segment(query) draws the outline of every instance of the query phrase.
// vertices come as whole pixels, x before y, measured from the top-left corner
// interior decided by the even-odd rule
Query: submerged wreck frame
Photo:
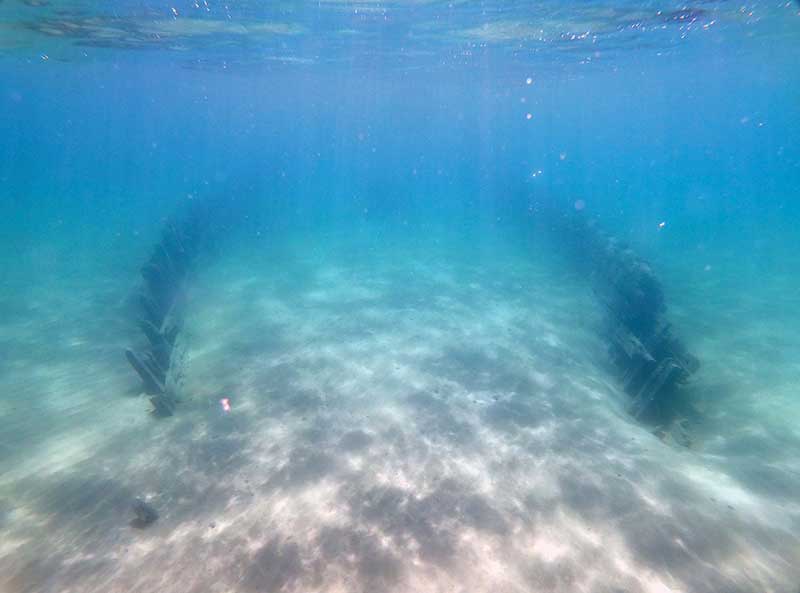
[[[580,211],[563,209],[551,206],[543,209],[548,227],[557,236],[561,246],[574,265],[588,274],[594,293],[605,309],[605,336],[609,346],[610,357],[618,373],[623,388],[632,398],[630,412],[635,419],[667,420],[674,416],[678,392],[699,368],[699,361],[675,334],[666,317],[666,303],[662,286],[649,264],[620,241],[601,230],[597,221]]]
[[[666,304],[662,286],[649,264],[621,242],[601,230],[598,223],[583,212],[549,203],[534,209],[575,267],[588,275],[593,291],[606,312],[604,332],[611,360],[617,370],[622,387],[631,397],[630,413],[634,418],[664,420],[674,416],[677,392],[699,368],[699,361],[675,334],[666,317]],[[144,339],[140,347],[125,349],[126,359],[141,380],[144,392],[148,394],[155,416],[171,416],[180,398],[185,351],[182,336],[185,282],[202,247],[212,243],[211,220],[230,212],[229,204],[213,208],[214,201],[193,201],[182,215],[173,217],[164,227],[150,257],[140,270],[142,282],[135,296],[137,325]]]
[[[144,392],[149,395],[153,414],[160,417],[171,416],[180,400],[180,390],[185,352],[181,338],[183,319],[185,281],[199,252],[204,239],[204,228],[207,224],[207,213],[199,206],[193,206],[182,216],[174,218],[165,225],[150,257],[141,269],[141,284],[135,295],[136,323],[144,339],[142,345],[125,349],[125,357],[130,365],[141,379]]]

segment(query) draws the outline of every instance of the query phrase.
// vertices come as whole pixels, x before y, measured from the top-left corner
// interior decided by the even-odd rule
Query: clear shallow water
[[[29,3],[0,1],[0,530],[0,590],[7,591],[687,591],[795,591],[800,563],[798,433],[798,190],[800,186],[798,5],[789,3],[604,3],[377,2],[243,3]],[[602,306],[557,239],[542,232],[540,204],[557,203],[569,212],[577,204],[651,263],[667,297],[669,322],[702,364],[689,386],[679,428],[636,421],[607,352]],[[166,219],[188,202],[221,197],[231,219],[186,279],[184,396],[173,417],[155,420],[121,351],[139,339],[129,301]],[[160,519],[143,531],[129,526],[136,496],[156,507]]]

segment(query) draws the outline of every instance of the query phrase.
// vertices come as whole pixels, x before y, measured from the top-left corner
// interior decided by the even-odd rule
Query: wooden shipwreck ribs
[[[164,228],[151,256],[141,270],[142,282],[135,299],[138,312],[136,322],[144,337],[143,345],[137,349],[131,348],[125,350],[126,359],[141,379],[144,391],[149,395],[155,416],[171,416],[179,399],[179,390],[181,379],[182,351],[179,340],[182,324],[184,283],[201,245],[206,217],[201,207],[193,207],[183,216],[167,223]]]
[[[689,353],[679,338],[675,336],[666,318],[666,307],[662,287],[649,265],[631,250],[599,229],[596,222],[577,212],[559,218],[557,226],[574,259],[589,272],[594,291],[607,310],[609,351],[613,362],[620,374],[624,389],[633,399],[630,411],[634,417],[654,417],[663,419],[674,414],[676,392],[699,367],[699,360]]]

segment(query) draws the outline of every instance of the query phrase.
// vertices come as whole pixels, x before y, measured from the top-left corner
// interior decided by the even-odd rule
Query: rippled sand
[[[587,285],[552,259],[528,257],[501,245],[460,250],[330,238],[299,237],[282,245],[241,246],[210,261],[194,274],[187,309],[186,398],[173,419],[153,420],[120,351],[134,331],[125,324],[123,279],[74,278],[30,289],[32,297],[6,301],[27,304],[3,322],[5,355],[0,384],[5,394],[0,413],[5,428],[0,443],[0,590],[6,592],[395,591],[792,592],[800,575],[797,434],[780,413],[789,403],[788,361],[754,351],[747,331],[777,332],[779,328],[739,323],[739,334],[721,332],[727,320],[710,317],[687,338],[704,361],[697,387],[705,415],[692,426],[692,448],[663,441],[625,414],[628,398],[618,390],[598,332],[601,314]],[[143,531],[130,527],[134,497],[144,496],[161,514],[156,523]],[[725,349],[731,356],[773,362],[772,382],[752,366],[720,363]],[[726,407],[714,399],[736,380],[741,387]],[[679,323],[695,313],[689,304],[674,308]],[[231,398],[231,413],[221,410],[221,397]]]

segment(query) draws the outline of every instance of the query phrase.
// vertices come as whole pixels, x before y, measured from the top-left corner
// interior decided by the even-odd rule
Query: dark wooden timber
[[[690,353],[674,332],[666,317],[666,301],[662,286],[651,267],[631,249],[599,228],[597,222],[581,212],[550,206],[539,210],[562,249],[570,258],[591,280],[592,289],[606,312],[606,335],[611,359],[618,371],[623,388],[632,397],[631,414],[637,418],[651,417],[664,418],[672,413],[677,392],[699,368],[699,360]]]
[[[145,392],[149,394],[160,394],[164,392],[164,382],[157,377],[154,373],[152,367],[145,362],[140,355],[134,352],[130,349],[126,349],[125,354],[127,359],[130,364],[138,374],[142,381]]]
[[[175,368],[182,358],[176,356],[182,323],[182,296],[184,284],[203,243],[207,241],[206,230],[211,219],[208,205],[195,203],[181,216],[176,216],[164,226],[159,240],[154,247],[150,256],[141,269],[142,283],[135,300],[138,306],[137,324],[144,338],[136,349],[125,349],[126,359],[142,381],[143,390],[149,395],[155,416],[172,416],[178,399],[176,391],[180,370]]]

